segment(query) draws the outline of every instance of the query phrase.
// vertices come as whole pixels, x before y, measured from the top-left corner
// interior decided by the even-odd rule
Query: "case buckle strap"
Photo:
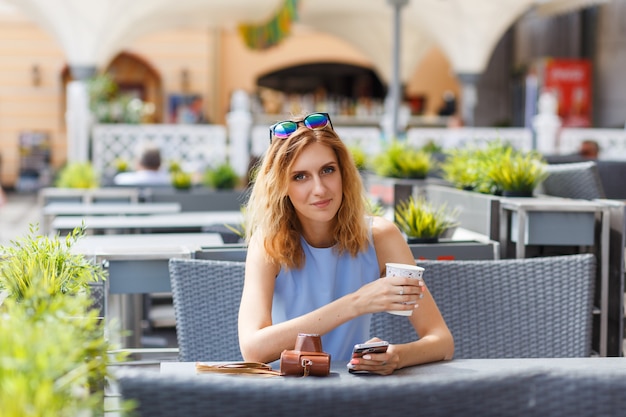
[[[303,377],[304,377],[308,376],[310,372],[310,368],[313,364],[313,361],[310,359],[306,358],[302,358],[301,361],[301,365],[303,368]]]

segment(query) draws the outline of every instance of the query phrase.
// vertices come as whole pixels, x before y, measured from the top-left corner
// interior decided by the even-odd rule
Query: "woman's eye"
[[[293,177],[294,180],[296,181],[300,181],[304,179],[305,179],[305,175],[301,173],[297,174],[296,173]]]
[[[327,167],[325,167],[322,171],[323,174],[329,174],[335,172],[335,168],[331,166]]]

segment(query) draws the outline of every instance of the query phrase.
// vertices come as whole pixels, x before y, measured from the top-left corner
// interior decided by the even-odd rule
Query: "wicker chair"
[[[549,175],[539,187],[539,192],[548,195],[558,197],[589,200],[596,199],[605,198],[605,193],[595,160],[585,162],[548,165],[548,169]]]
[[[551,357],[585,357],[591,355],[593,295],[597,261],[592,253],[538,258],[466,261],[418,261],[418,265],[425,268],[424,278],[455,339],[455,358],[516,358]],[[416,338],[415,332],[406,317],[392,315],[387,313],[378,313],[373,315],[370,334],[395,343],[404,343]]]
[[[238,312],[244,280],[244,262],[188,259],[170,259],[169,269],[176,323],[176,328],[180,361],[241,361],[242,357],[239,348],[237,329]]]

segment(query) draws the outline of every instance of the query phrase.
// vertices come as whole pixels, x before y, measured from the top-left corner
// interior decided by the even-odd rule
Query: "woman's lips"
[[[330,199],[326,199],[328,200],[324,200],[313,203],[312,205],[318,208],[325,208],[329,206],[332,200]]]

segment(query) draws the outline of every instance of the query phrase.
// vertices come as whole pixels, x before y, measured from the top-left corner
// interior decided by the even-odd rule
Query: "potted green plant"
[[[365,152],[359,145],[354,145],[349,147],[350,152],[354,162],[357,168],[360,172],[367,170],[367,156]]]
[[[441,168],[443,174],[443,178],[449,182],[457,188],[470,191],[479,190],[483,180],[482,172],[478,158],[474,158],[474,155],[465,149],[454,149],[446,152],[446,157],[444,162],[442,163]]]
[[[172,172],[171,176],[172,182],[172,186],[177,190],[189,190],[192,186],[192,177],[190,173],[185,172],[181,170]]]
[[[375,156],[373,161],[375,173],[380,176],[386,177],[410,179],[424,179],[435,164],[430,153],[415,147],[409,145],[404,142],[394,141],[387,146],[383,152]]]
[[[115,168],[115,172],[118,173],[125,172],[129,171],[130,167],[130,166],[129,162],[125,159],[121,158],[116,158],[113,164]]]
[[[459,225],[456,219],[457,212],[448,210],[446,204],[436,205],[432,204],[423,197],[415,198],[410,196],[409,199],[402,201],[396,206],[395,213],[395,221],[402,232],[406,235],[408,243],[436,243],[443,234]]]
[[[176,172],[182,171],[182,167],[179,161],[174,160],[170,160],[168,164],[168,171],[171,175],[172,174]]]
[[[136,124],[141,123],[144,113],[149,112],[149,107],[140,99],[129,93],[125,93],[120,90],[119,86],[115,81],[112,76],[106,73],[102,73],[95,76],[88,80],[87,85],[89,96],[90,108],[94,116],[98,123],[119,123]]]
[[[508,196],[531,197],[535,188],[548,176],[547,165],[539,154],[535,152],[525,152],[517,151],[512,148],[508,148],[504,152],[502,156],[498,161],[493,163],[487,171],[487,176],[501,192],[503,196]]]
[[[487,174],[491,168],[501,160],[506,150],[511,148],[510,145],[498,141],[494,141],[481,148],[475,147],[470,147],[448,150],[445,154],[445,160],[440,166],[443,174],[443,178],[459,189],[486,194],[497,194],[498,190],[492,179]]]
[[[69,297],[48,297],[38,296],[36,304],[33,291],[32,297],[18,302],[14,299],[5,300],[0,318],[0,358],[2,371],[0,375],[0,397],[2,401],[2,416],[9,417],[55,415],[59,416],[102,415],[104,399],[103,387],[105,378],[110,376],[108,371],[110,347],[106,339],[102,321],[96,320],[95,310],[89,310],[90,299],[84,294]]]
[[[86,189],[97,188],[99,185],[99,177],[93,165],[89,162],[74,162],[66,165],[62,168],[55,183],[56,187],[65,188],[75,188]]]
[[[219,165],[213,168],[210,168],[205,171],[203,179],[204,184],[211,188],[219,190],[234,189],[238,185],[240,178],[232,166],[227,162]]]
[[[106,271],[100,266],[94,264],[81,255],[72,253],[71,248],[85,233],[85,227],[81,226],[75,229],[61,241],[58,236],[52,237],[37,234],[38,226],[31,224],[27,235],[21,239],[14,240],[11,244],[0,248],[0,290],[5,291],[8,297],[14,298],[19,301],[25,299],[32,287],[44,290],[50,296],[61,294],[75,295],[81,292],[88,292],[90,283],[106,279]]]
[[[84,227],[77,228],[62,241],[57,237],[36,236],[36,226],[31,225],[29,235],[0,248],[0,286],[6,295],[0,307],[0,398],[11,400],[2,401],[2,415],[8,417],[44,415],[102,415],[103,410],[105,378],[113,378],[108,366],[114,361],[124,361],[125,354],[111,353],[115,347],[108,340],[105,329],[106,323],[99,315],[99,310],[94,308],[89,289],[89,283],[106,277],[101,265],[93,264],[81,255],[72,254],[71,247],[84,234]]]

